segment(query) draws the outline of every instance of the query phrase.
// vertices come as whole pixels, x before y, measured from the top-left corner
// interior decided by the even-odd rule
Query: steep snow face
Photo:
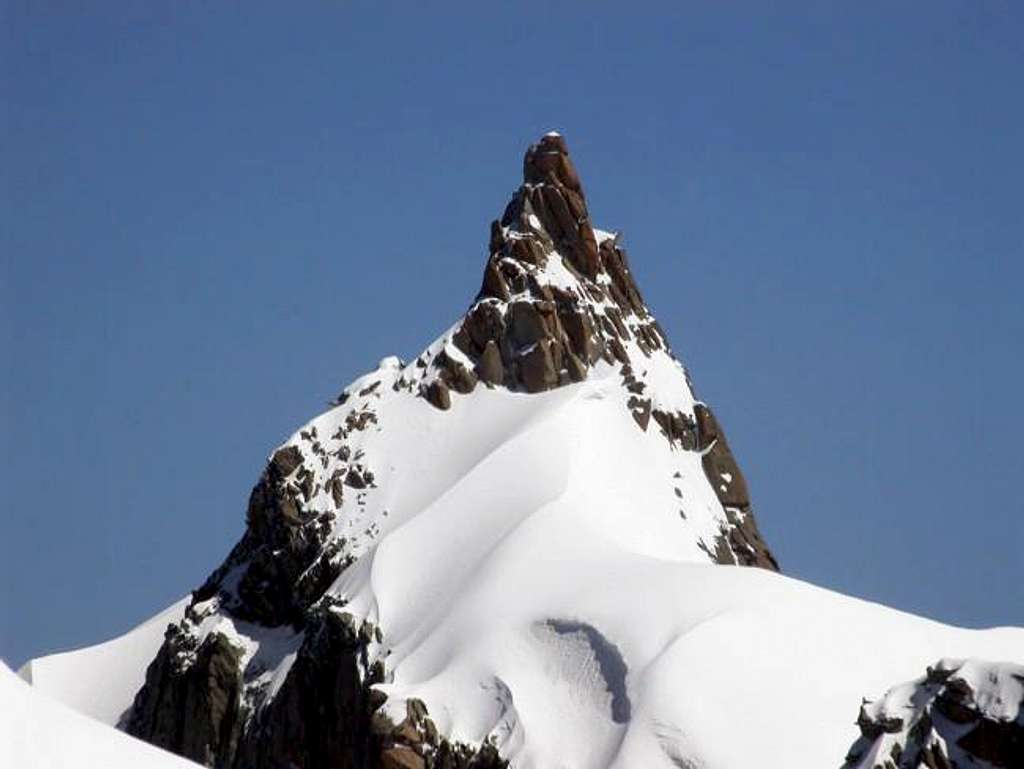
[[[35,691],[0,662],[0,766],[21,769],[198,769],[196,764],[128,736],[106,725],[93,720]],[[91,676],[89,669],[82,669],[83,676],[94,684],[100,683]]]

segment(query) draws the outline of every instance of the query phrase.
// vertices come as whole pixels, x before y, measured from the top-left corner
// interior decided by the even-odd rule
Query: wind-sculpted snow
[[[559,647],[569,640],[568,648],[564,656],[574,663],[584,662],[584,668],[589,670],[594,667],[589,663],[591,656],[596,665],[604,687],[610,696],[609,708],[612,720],[617,723],[623,724],[630,721],[631,707],[626,685],[627,668],[619,651],[596,628],[583,622],[551,619],[541,626],[553,632],[559,639]],[[581,643],[585,643],[590,649],[578,649]]]
[[[471,743],[490,739],[516,767],[670,767],[677,764],[728,769],[838,766],[858,731],[850,711],[873,686],[881,688],[939,656],[970,653],[996,658],[1022,654],[1024,630],[974,631],[956,629],[815,588],[769,572],[674,561],[621,546],[600,527],[587,525],[557,500],[541,508],[495,545],[481,537],[476,548],[463,541],[428,562],[417,561],[412,540],[389,557],[406,565],[403,584],[419,584],[420,595],[429,595],[435,583],[430,564],[486,552],[486,561],[441,612],[423,608],[395,634],[386,631],[393,608],[401,615],[412,611],[400,585],[348,584],[352,611],[372,610],[380,616],[392,679],[377,687],[389,697],[383,708],[398,722],[410,697],[424,702],[440,733]],[[581,629],[562,644],[537,628]],[[502,682],[500,701],[493,682]]]

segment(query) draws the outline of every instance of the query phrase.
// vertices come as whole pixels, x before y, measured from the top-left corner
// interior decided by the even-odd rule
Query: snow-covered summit
[[[711,409],[695,397],[687,372],[672,353],[665,334],[642,299],[617,234],[592,227],[585,194],[562,136],[550,131],[524,157],[524,182],[507,206],[500,220],[493,221],[481,290],[463,318],[405,367],[394,361],[383,367],[394,374],[390,387],[421,395],[442,411],[484,388],[517,393],[538,393],[589,380],[618,379],[618,385],[604,388],[620,399],[641,432],[659,438],[667,453],[691,453],[700,457],[709,486],[720,503],[706,516],[693,509],[688,512],[717,530],[713,536],[695,539],[713,561],[777,568],[776,562],[757,532],[746,483]],[[364,377],[346,389],[339,401],[360,395],[370,385]],[[686,517],[688,504],[680,504],[680,513]]]
[[[169,609],[172,621],[133,698],[120,685],[103,706],[129,733],[208,765],[235,769],[327,766],[426,769],[673,767],[816,769],[840,765],[857,736],[857,704],[947,657],[1023,661],[1024,629],[973,631],[951,628],[782,577],[755,524],[747,486],[712,410],[695,396],[686,372],[642,298],[616,234],[593,228],[583,190],[561,135],[550,133],[526,152],[523,183],[492,228],[482,287],[462,317],[411,362],[391,357],[344,389],[331,409],[306,423],[275,451],[249,499],[245,534],[185,606]],[[87,672],[75,688],[61,684],[59,672],[73,666],[75,654],[35,666],[53,691],[81,691]],[[126,640],[79,654],[110,676],[111,650],[130,647]],[[127,660],[118,682],[141,681],[138,663]],[[149,643],[148,625],[132,633],[134,649]]]
[[[592,227],[582,186],[561,135],[547,134],[525,154],[522,185],[492,227],[481,290],[461,319],[408,364],[391,357],[344,389],[333,409],[306,424],[275,452],[250,498],[246,533],[227,559],[195,594],[183,620],[174,627],[125,725],[132,732],[205,761],[234,759],[247,748],[262,750],[262,731],[252,725],[270,712],[290,663],[322,613],[364,600],[355,583],[369,573],[394,586],[386,606],[374,595],[358,614],[377,628],[372,641],[384,655],[389,637],[432,601],[452,599],[467,578],[486,563],[492,548],[555,504],[583,539],[590,532],[629,553],[672,562],[747,564],[778,568],[757,530],[744,478],[711,409],[695,397],[687,374],[643,300],[616,235]],[[216,716],[188,746],[163,733],[190,696],[166,685],[217,664],[238,671],[228,688],[239,714]],[[416,553],[382,572],[381,565],[411,531],[418,531]],[[361,677],[389,677],[386,661],[367,652]],[[429,580],[413,579],[409,558],[421,564],[444,563]],[[223,745],[224,719],[235,719],[233,737]],[[450,541],[466,541],[458,557],[447,551]],[[394,614],[397,600],[411,612]]]
[[[523,183],[498,221],[493,222],[481,290],[461,319],[408,364],[392,356],[345,388],[333,409],[302,426],[274,455],[250,499],[247,533],[226,562],[197,593],[200,604],[212,597],[239,617],[273,626],[300,621],[303,613],[322,599],[337,576],[388,533],[420,513],[422,505],[449,487],[529,421],[587,393],[613,405],[587,449],[594,465],[580,469],[608,500],[610,480],[619,477],[622,507],[642,508],[652,520],[639,526],[635,518],[620,522],[617,538],[632,529],[667,558],[778,567],[757,530],[745,481],[712,410],[694,396],[688,376],[641,297],[616,236],[591,227],[583,191],[562,137],[548,134],[526,152]],[[502,485],[529,482],[509,466]],[[433,444],[445,449],[424,454],[422,449]]]

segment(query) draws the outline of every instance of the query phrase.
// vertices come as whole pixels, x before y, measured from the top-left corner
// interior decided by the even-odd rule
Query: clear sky
[[[703,397],[715,406],[749,481],[763,532],[790,576],[970,627],[1024,623],[1022,406],[1024,237],[1024,14],[1019,3],[789,3],[769,12],[764,3],[100,3],[11,2],[3,3],[0,282],[3,518],[0,530],[0,656],[17,665],[30,656],[98,641],[123,631],[198,585],[241,534],[248,492],[273,448],[345,385],[388,353],[412,357],[462,312],[480,284],[489,227],[519,180],[526,144],[553,127],[566,134],[599,227],[623,231],[638,282]]]

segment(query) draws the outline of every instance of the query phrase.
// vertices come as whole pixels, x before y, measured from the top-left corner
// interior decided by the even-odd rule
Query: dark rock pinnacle
[[[663,333],[645,306],[630,271],[625,253],[612,236],[602,233],[600,240],[591,223],[584,192],[563,137],[552,132],[527,150],[524,160],[524,181],[506,208],[502,218],[491,223],[488,257],[480,290],[453,337],[454,344],[474,363],[472,372],[450,357],[433,361],[446,388],[467,393],[479,382],[536,393],[581,380],[597,361],[628,363],[628,355],[622,343],[631,339],[645,355],[667,346]],[[451,401],[425,383],[422,392],[437,408],[448,409]]]

